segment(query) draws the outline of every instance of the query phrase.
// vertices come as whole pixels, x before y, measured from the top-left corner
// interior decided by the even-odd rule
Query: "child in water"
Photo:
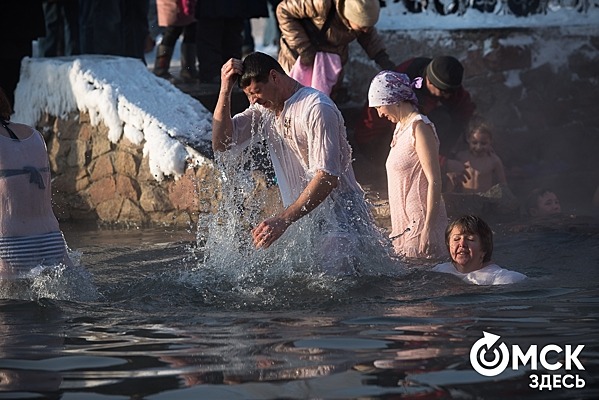
[[[466,193],[479,193],[486,192],[492,188],[495,184],[500,184],[507,185],[507,182],[503,164],[501,160],[493,150],[492,145],[492,131],[488,124],[478,118],[472,126],[467,136],[468,150],[463,150],[457,154],[457,159],[464,163],[470,175],[462,182],[461,192]]]
[[[546,217],[561,214],[561,207],[560,202],[556,194],[551,189],[545,188],[537,188],[532,191],[528,197],[526,204],[526,211],[529,216],[534,217]]]

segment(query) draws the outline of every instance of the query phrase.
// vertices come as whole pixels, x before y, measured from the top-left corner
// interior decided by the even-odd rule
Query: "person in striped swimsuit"
[[[27,125],[10,122],[12,108],[3,90],[0,87],[0,279],[26,278],[33,268],[43,266],[52,266],[60,264],[72,266],[64,237],[51,205],[51,190],[49,161],[45,142],[40,132]]]

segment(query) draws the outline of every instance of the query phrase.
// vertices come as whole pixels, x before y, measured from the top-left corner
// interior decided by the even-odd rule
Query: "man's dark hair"
[[[445,233],[445,240],[448,252],[450,248],[449,244],[451,232],[456,226],[464,233],[474,235],[478,235],[481,241],[481,245],[482,249],[485,253],[483,260],[483,262],[487,262],[491,260],[493,249],[493,234],[492,230],[486,222],[481,218],[475,215],[466,215],[453,220],[447,227]]]
[[[267,82],[271,70],[274,70],[285,75],[285,72],[281,65],[272,56],[259,52],[253,52],[245,57],[243,61],[243,73],[239,79],[239,87],[243,89],[248,86],[254,81],[263,83]]]

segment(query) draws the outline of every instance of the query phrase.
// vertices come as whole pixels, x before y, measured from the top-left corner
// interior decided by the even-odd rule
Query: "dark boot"
[[[157,48],[156,53],[156,57],[154,65],[153,73],[158,76],[167,79],[171,78],[169,72],[171,60],[173,54],[174,48],[170,47],[160,44]]]
[[[198,71],[196,67],[197,57],[196,48],[195,43],[181,43],[181,52],[180,57],[181,67],[180,76],[183,81],[190,83],[198,80]]]

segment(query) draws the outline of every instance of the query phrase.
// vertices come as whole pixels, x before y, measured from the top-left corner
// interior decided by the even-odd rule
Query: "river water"
[[[216,276],[205,270],[198,232],[157,229],[104,230],[92,227],[63,225],[65,237],[82,267],[69,274],[60,270],[53,276],[35,280],[33,287],[8,290],[4,287],[0,300],[0,398],[113,399],[523,399],[589,399],[598,397],[599,329],[599,234],[575,231],[496,233],[494,259],[501,265],[525,273],[530,279],[520,284],[490,287],[470,286],[447,275],[428,272],[429,265],[406,265],[402,274],[335,278],[314,274],[270,274],[248,269],[246,265],[229,265],[230,272]],[[553,371],[520,367],[489,378],[475,371],[468,353],[485,332],[501,336],[500,342],[524,349],[556,344],[564,353],[550,352],[546,362],[555,365],[564,358],[566,345],[585,346],[577,357],[584,370],[561,368]],[[531,375],[562,375],[564,386],[533,390]],[[578,389],[568,373],[586,383]]]
[[[253,250],[248,230],[258,222],[265,200],[253,191],[252,169],[239,168],[248,161],[242,154],[240,161],[222,162],[223,194],[216,213],[200,217],[196,228],[177,231],[162,228],[121,230],[61,224],[76,268],[53,267],[20,282],[0,282],[0,399],[114,400],[119,399],[265,399],[593,399],[599,397],[599,228],[599,224],[578,223],[533,230],[505,228],[496,224],[494,260],[500,265],[526,274],[530,278],[518,284],[489,287],[469,285],[450,275],[430,272],[432,264],[402,262],[385,257],[379,250],[359,255],[360,273],[349,275],[323,274],[312,256],[318,224],[308,222],[318,209],[293,224],[283,237],[267,250]],[[364,230],[367,240],[379,240],[374,231]],[[525,357],[518,358],[518,348]]]

